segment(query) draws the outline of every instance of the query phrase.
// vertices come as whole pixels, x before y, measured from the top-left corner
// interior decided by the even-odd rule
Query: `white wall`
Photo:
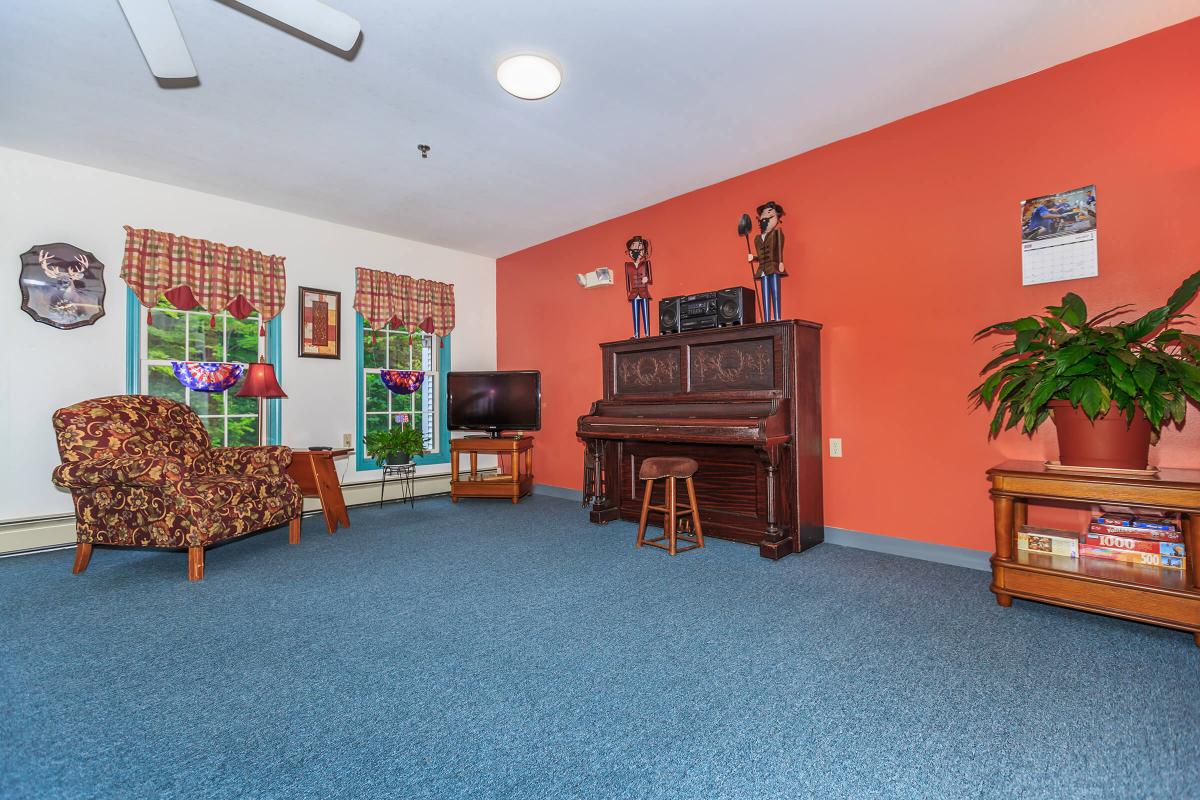
[[[286,257],[287,303],[282,313],[282,383],[290,398],[283,401],[283,443],[295,447],[317,444],[340,445],[342,434],[355,432],[354,268],[365,266],[456,284],[457,325],[453,335],[453,369],[494,369],[496,361],[495,260],[254,205],[0,147],[0,260],[8,264],[0,284],[0,517],[0,522],[72,512],[70,497],[50,484],[50,473],[59,460],[50,422],[53,410],[88,398],[125,392],[126,286],[119,276],[125,238],[122,226],[147,227],[242,246]],[[20,310],[19,255],[34,245],[62,241],[92,252],[105,264],[106,315],[93,325],[63,332],[35,321]],[[342,358],[338,360],[297,358],[297,288],[301,285],[342,291]],[[351,459],[345,481],[368,479],[370,475],[356,476]],[[445,465],[421,467],[422,472],[445,471]]]

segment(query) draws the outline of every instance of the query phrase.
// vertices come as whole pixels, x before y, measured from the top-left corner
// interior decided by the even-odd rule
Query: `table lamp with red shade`
[[[235,394],[239,397],[253,397],[258,399],[259,423],[259,445],[266,445],[266,423],[263,403],[265,399],[284,398],[288,397],[279,385],[273,364],[265,361],[261,361],[248,365],[241,387]]]

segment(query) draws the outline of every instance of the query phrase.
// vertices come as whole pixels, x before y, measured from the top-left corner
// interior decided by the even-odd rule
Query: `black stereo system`
[[[666,298],[659,301],[660,334],[664,334],[742,324],[755,323],[755,297],[752,290],[742,287],[732,287],[724,289],[684,296]]]

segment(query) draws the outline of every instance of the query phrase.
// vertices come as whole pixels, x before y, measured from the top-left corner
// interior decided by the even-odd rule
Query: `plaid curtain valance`
[[[410,330],[419,328],[440,337],[448,335],[455,326],[454,285],[361,267],[356,269],[356,289],[354,307],[373,328],[379,329],[389,325]]]
[[[164,295],[177,307],[200,307],[213,314],[223,310],[240,319],[258,311],[264,321],[277,317],[284,305],[286,285],[283,257],[149,229],[140,229],[124,226],[127,236],[121,276],[134,292],[143,307],[153,309]]]

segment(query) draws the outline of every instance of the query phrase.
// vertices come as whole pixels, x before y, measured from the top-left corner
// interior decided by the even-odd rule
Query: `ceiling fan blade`
[[[361,32],[361,25],[356,19],[317,0],[237,0],[240,4],[259,12],[346,53],[353,49]]]
[[[168,0],[118,0],[152,73],[159,79],[184,79],[198,77],[197,72]]]

